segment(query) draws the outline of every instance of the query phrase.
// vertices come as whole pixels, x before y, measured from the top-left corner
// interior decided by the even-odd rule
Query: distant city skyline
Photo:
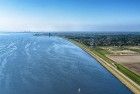
[[[0,0],[0,31],[14,31],[18,32],[29,31],[37,32],[40,31],[140,31],[140,0]]]

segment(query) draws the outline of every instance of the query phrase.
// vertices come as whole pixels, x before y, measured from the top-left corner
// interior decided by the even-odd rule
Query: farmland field
[[[103,49],[107,52],[108,52],[106,55],[108,58],[116,62],[117,63],[124,65],[125,67],[135,72],[140,74],[140,55],[139,50],[140,52],[140,47],[138,46],[130,47],[132,46],[128,47],[127,46],[123,47],[99,47]]]

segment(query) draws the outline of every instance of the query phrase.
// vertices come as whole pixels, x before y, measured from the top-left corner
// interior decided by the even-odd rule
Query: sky
[[[9,31],[23,32],[24,31],[38,31],[36,32],[43,31],[94,31],[140,31],[140,0],[0,0],[0,31],[4,32]]]

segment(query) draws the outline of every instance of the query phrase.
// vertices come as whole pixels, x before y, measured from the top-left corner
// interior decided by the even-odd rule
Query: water
[[[38,37],[31,35],[33,34],[17,33],[3,33],[5,34],[0,34],[0,94],[131,94],[132,92],[110,73],[104,68],[93,58],[81,49],[75,45],[69,42],[68,41],[58,37],[48,37],[46,36],[42,37]]]

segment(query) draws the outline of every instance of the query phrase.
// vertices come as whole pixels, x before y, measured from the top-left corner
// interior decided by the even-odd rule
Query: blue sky
[[[23,31],[27,30],[36,31],[140,31],[140,0],[0,0],[0,31]]]

